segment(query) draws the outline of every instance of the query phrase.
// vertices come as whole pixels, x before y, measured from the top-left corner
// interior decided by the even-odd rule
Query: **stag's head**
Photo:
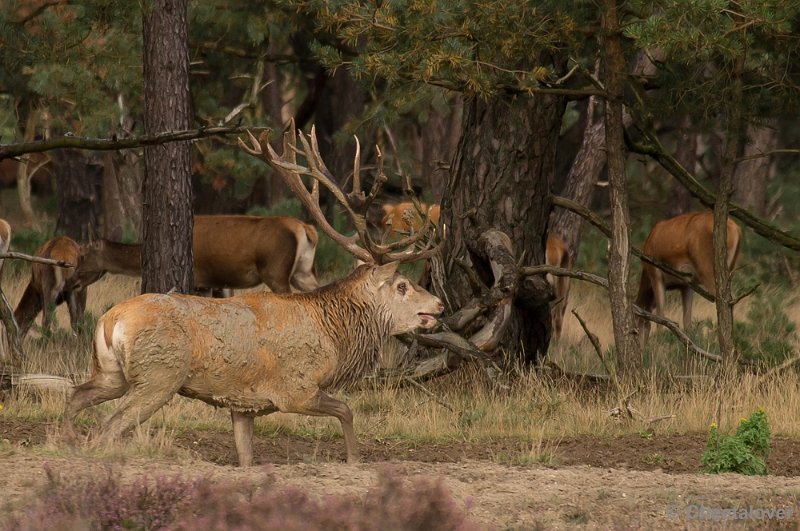
[[[269,143],[266,130],[257,140],[249,131],[248,143],[239,138],[239,145],[247,153],[264,161],[271,166],[303,204],[321,230],[360,261],[367,264],[386,264],[392,262],[409,262],[428,258],[440,250],[434,241],[433,223],[428,222],[429,216],[425,216],[426,220],[421,229],[404,238],[384,244],[375,242],[368,233],[365,214],[386,178],[382,170],[381,153],[377,148],[379,156],[378,175],[370,192],[366,195],[361,189],[360,166],[360,149],[357,137],[353,168],[352,191],[346,194],[323,162],[320,154],[314,128],[308,137],[300,131],[295,131],[293,121],[283,138],[283,153],[279,156]],[[329,190],[352,222],[356,231],[354,235],[346,236],[335,230],[325,217],[319,204],[319,188],[320,184]],[[310,177],[312,185],[309,191],[301,176]],[[417,212],[424,212],[419,201],[413,200]],[[305,159],[305,164],[297,161],[298,154]],[[297,138],[302,147],[298,147]]]
[[[443,312],[444,306],[441,300],[396,271],[399,263],[394,262],[381,266],[361,265],[354,275],[369,275],[367,290],[374,294],[377,303],[386,309],[391,317],[391,335],[397,335],[419,329],[429,329],[437,324],[439,315]]]

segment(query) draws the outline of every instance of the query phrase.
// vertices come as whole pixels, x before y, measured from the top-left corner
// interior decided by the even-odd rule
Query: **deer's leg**
[[[254,422],[254,414],[239,412],[231,410],[231,415],[233,427],[234,440],[238,458],[239,466],[244,467],[252,466],[253,462],[253,454],[252,445]]]
[[[51,312],[55,312],[55,306],[54,299],[51,299],[49,295],[50,295],[49,290],[43,290],[41,295],[42,313],[42,329],[44,333],[49,332],[50,328],[50,324]]]
[[[183,384],[186,376],[186,371],[176,371],[174,367],[148,367],[148,378],[130,382],[130,388],[123,398],[118,408],[105,425],[101,433],[101,438],[108,440],[114,440],[131,429],[136,425],[146,421],[154,413],[169,401]]]
[[[84,316],[87,297],[87,291],[84,289],[72,290],[66,295],[72,330],[77,333],[80,329],[80,325]]]
[[[65,409],[62,420],[61,427],[62,436],[66,439],[74,439],[74,421],[77,415],[82,410],[94,406],[103,402],[121,397],[127,392],[129,385],[121,371],[105,372],[101,370],[90,380],[77,387],[74,391]]]
[[[684,330],[689,330],[692,320],[693,291],[689,286],[686,286],[681,289],[683,313],[683,324]]]
[[[359,461],[359,454],[357,442],[353,426],[353,417],[352,412],[346,404],[333,398],[322,391],[318,391],[307,403],[301,405],[295,404],[281,411],[310,415],[313,416],[332,416],[337,418],[340,422],[342,427],[347,454],[347,463],[353,463]]]
[[[19,335],[21,342],[25,338],[38,313],[43,310],[41,306],[42,299],[33,286],[33,281],[30,281],[27,286],[14,312],[14,316],[19,328]]]
[[[654,302],[654,313],[659,316],[664,317],[665,315],[665,298],[666,294],[665,281],[663,274],[660,272],[654,272],[652,283]]]

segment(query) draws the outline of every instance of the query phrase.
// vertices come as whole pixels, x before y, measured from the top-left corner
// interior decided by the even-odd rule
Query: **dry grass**
[[[722,429],[734,427],[740,419],[761,407],[766,411],[774,434],[800,437],[800,420],[795,413],[800,407],[800,378],[791,371],[762,383],[751,373],[723,379],[719,388],[714,385],[715,366],[692,359],[688,354],[672,354],[665,345],[657,344],[653,351],[653,361],[678,357],[680,372],[707,375],[690,386],[664,383],[655,370],[641,380],[639,392],[630,400],[640,418],[625,423],[609,416],[609,410],[618,405],[613,393],[550,380],[533,372],[519,377],[508,391],[494,391],[476,370],[466,370],[427,384],[430,390],[453,407],[452,411],[414,388],[399,388],[383,384],[364,384],[364,388],[339,394],[353,408],[360,437],[414,441],[451,440],[480,440],[509,437],[520,438],[522,451],[533,460],[547,459],[549,442],[580,434],[609,435],[640,432],[651,427],[647,420],[665,415],[675,416],[657,423],[660,432],[704,432],[719,413]],[[173,432],[191,429],[230,430],[228,411],[215,409],[197,401],[176,397],[135,434],[127,448],[95,449],[99,452],[171,455],[177,451],[170,445]],[[85,377],[91,348],[87,340],[73,337],[66,329],[69,323],[65,308],[60,308],[57,317],[61,329],[48,343],[36,338],[36,331],[26,341],[27,354],[26,371]],[[602,372],[602,367],[573,316],[567,317],[562,341],[551,349],[551,359],[570,371]],[[64,393],[21,391],[6,401],[2,415],[53,421],[59,417],[65,401]],[[316,437],[340,436],[338,421],[302,416],[277,414],[257,419],[257,432],[263,435],[282,431]],[[571,302],[606,348],[612,344],[610,313],[601,293],[588,286],[574,285]],[[139,292],[137,283],[131,278],[110,276],[90,288],[89,310],[98,316],[108,307]],[[114,403],[104,404],[78,417],[83,423],[96,424],[113,409]],[[11,279],[5,290],[14,304],[22,290],[23,278]],[[714,318],[713,305],[698,300],[695,307],[695,318]],[[786,312],[796,324],[800,321],[800,307],[796,304]],[[748,301],[736,310],[737,319],[743,319]],[[668,315],[677,319],[680,308],[671,305]],[[59,452],[55,444],[50,451]]]

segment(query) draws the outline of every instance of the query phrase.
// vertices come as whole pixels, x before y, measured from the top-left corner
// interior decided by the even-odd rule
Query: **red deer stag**
[[[435,325],[444,305],[441,301],[395,272],[397,264],[376,265],[377,259],[416,258],[407,252],[372,256],[352,238],[344,237],[324,222],[325,232],[358,258],[372,262],[358,268],[346,278],[311,292],[298,294],[250,293],[226,299],[210,299],[178,294],[146,294],[121,303],[102,316],[97,325],[91,380],[77,387],[65,410],[62,427],[65,437],[74,436],[73,421],[80,410],[116,398],[123,397],[115,413],[102,428],[101,438],[114,438],[150,417],[176,393],[231,410],[235,445],[240,465],[252,465],[253,417],[278,411],[318,416],[337,417],[343,429],[348,463],[359,459],[351,409],[325,391],[357,380],[376,365],[381,348],[389,336]],[[324,219],[318,204],[318,181],[329,184],[327,170],[322,162],[312,130],[311,147],[300,132],[309,169],[295,163],[294,129],[285,135],[283,155],[279,158],[269,145],[265,134],[249,146],[239,141],[245,151],[269,163],[296,190],[318,219]],[[311,175],[315,183],[310,194],[302,183],[300,174]],[[363,218],[353,213],[354,224],[364,230]],[[342,193],[343,207],[352,212]]]
[[[288,293],[292,291],[309,291],[319,286],[314,270],[314,262],[318,237],[313,226],[291,217],[265,217],[234,215],[200,215],[194,217],[193,239],[194,283],[198,290],[240,289],[254,287],[264,282],[275,293]],[[141,276],[141,244],[124,244],[102,239],[84,246],[79,274],[88,285],[106,272],[136,276]]]
[[[643,246],[643,252],[681,272],[685,273],[705,287],[711,295],[715,295],[716,289],[713,267],[713,213],[709,211],[688,213],[658,222],[652,229]],[[681,291],[683,311],[683,329],[689,329],[691,322],[693,291],[685,280],[666,273],[654,266],[643,262],[641,280],[636,300],[637,305],[647,311],[651,311],[660,316],[664,316],[665,290],[677,289]],[[735,222],[728,218],[727,223],[727,256],[728,268],[732,270],[738,258],[741,236],[741,230]],[[650,322],[640,317],[640,340],[643,345],[647,343],[650,329]]]
[[[53,308],[63,302],[67,302],[72,328],[76,332],[86,305],[86,292],[77,275],[75,268],[65,268],[37,263],[32,263],[30,280],[14,312],[14,317],[19,327],[19,337],[23,340],[39,312],[43,313],[42,327],[46,332],[50,327],[50,321]],[[74,265],[78,264],[81,247],[73,240],[64,236],[59,236],[48,241],[35,252],[35,256],[67,262]]]

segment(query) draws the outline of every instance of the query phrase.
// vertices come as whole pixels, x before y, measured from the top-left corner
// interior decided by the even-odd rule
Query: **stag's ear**
[[[382,285],[384,283],[392,281],[395,273],[399,264],[400,263],[395,261],[381,266],[375,266],[372,272],[373,279],[375,280],[378,285]]]

